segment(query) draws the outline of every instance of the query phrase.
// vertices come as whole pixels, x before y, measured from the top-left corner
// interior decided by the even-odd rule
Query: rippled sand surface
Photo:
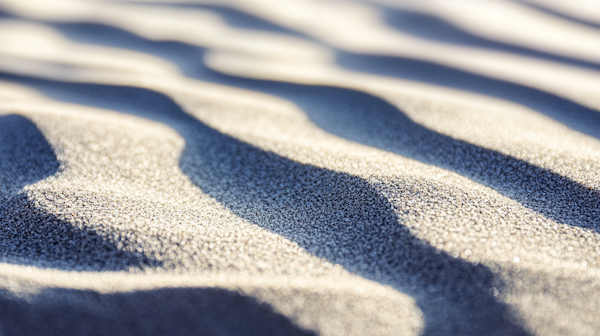
[[[0,335],[600,335],[600,5],[597,1],[509,0],[376,0],[360,2],[325,0],[182,0],[176,1],[0,0]]]

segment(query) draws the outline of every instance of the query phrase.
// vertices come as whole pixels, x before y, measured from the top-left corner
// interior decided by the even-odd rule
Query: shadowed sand
[[[600,198],[598,192],[551,171],[535,166],[524,161],[447,136],[428,129],[414,122],[395,107],[381,99],[365,93],[341,88],[309,86],[263,81],[255,81],[228,77],[214,74],[216,78],[232,85],[235,83],[243,87],[250,87],[289,99],[299,105],[316,124],[331,133],[350,140],[388,151],[456,172],[477,182],[485,185],[556,221],[597,230],[599,222],[595,212],[600,206]],[[576,214],[572,209],[580,209]],[[600,114],[590,111],[595,116]]]
[[[386,21],[389,25],[406,33],[425,38],[447,43],[493,49],[514,53],[567,64],[585,67],[596,70],[600,69],[600,64],[557,55],[503,42],[499,42],[474,35],[440,18],[434,16],[412,11],[389,8],[384,9]]]
[[[132,266],[139,267],[144,264],[152,264],[147,258],[120,250],[114,245],[92,231],[78,229],[70,223],[40,209],[28,196],[26,192],[18,192],[25,186],[56,174],[59,169],[59,164],[52,149],[36,126],[30,120],[18,115],[0,116],[0,134],[2,135],[0,153],[0,169],[8,179],[2,181],[2,186],[9,191],[0,194],[0,235],[1,257],[3,262],[54,268],[85,270],[122,270]],[[70,237],[66,241],[63,237]]]
[[[412,80],[466,90],[512,101],[531,108],[552,118],[578,131],[600,139],[600,113],[594,110],[553,94],[522,85],[487,77],[442,65],[430,62],[407,58],[371,55],[351,53],[338,50],[336,60],[339,65],[357,71]],[[52,24],[60,31],[73,40],[88,43],[127,48],[155,55],[176,63],[187,76],[220,83],[261,90],[261,86],[254,86],[252,82],[224,77],[206,68],[200,61],[206,50],[185,43],[166,41],[150,41],[120,29],[96,24]]]
[[[413,236],[397,217],[393,206],[369,183],[361,178],[295,162],[252,146],[217,131],[190,116],[168,97],[148,90],[136,88],[53,82],[9,76],[12,80],[26,83],[57,99],[100,107],[141,116],[165,123],[179,132],[187,143],[180,160],[181,169],[205,192],[229,208],[237,215],[257,225],[290,239],[317,256],[341,265],[360,276],[387,284],[414,296],[423,312],[426,324],[425,335],[436,335],[451,332],[474,334],[498,332],[517,335],[526,333],[508,321],[510,313],[502,303],[496,302],[489,292],[490,287],[502,288],[501,282],[483,265],[474,266],[438,250]],[[448,319],[459,321],[448,326],[439,322]]]
[[[8,293],[0,293],[0,322],[2,326],[2,332],[8,335],[76,335],[110,335],[121,334],[144,335],[197,335],[199,330],[204,335],[291,335],[295,336],[314,335],[314,333],[300,329],[283,316],[275,312],[267,305],[233,291],[217,288],[166,288],[150,291],[138,291],[130,293],[100,294],[94,291],[59,289],[48,289],[26,298],[14,298]]]
[[[591,19],[538,0],[473,4],[472,12],[459,0],[454,5],[376,0],[357,3],[290,0],[287,5],[259,0],[203,1],[127,1],[111,2],[58,0],[52,5],[1,0],[0,29],[0,335],[204,334],[209,335],[596,335],[599,326],[595,312],[600,308],[600,258],[598,168],[600,164],[600,119],[598,94],[600,48],[589,43],[600,35]],[[498,29],[502,14],[520,18],[515,27],[529,24],[532,30]],[[535,36],[535,28],[563,34],[555,40]]]

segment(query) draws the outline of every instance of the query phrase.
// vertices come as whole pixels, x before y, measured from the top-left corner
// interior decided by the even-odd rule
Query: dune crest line
[[[595,335],[600,328],[596,312],[600,310],[600,118],[598,95],[600,52],[593,5],[587,2],[567,10],[550,0],[470,2],[348,1],[290,0],[284,4],[262,0],[135,0],[113,1],[85,0],[30,1],[0,0],[0,334],[58,334],[362,335]]]

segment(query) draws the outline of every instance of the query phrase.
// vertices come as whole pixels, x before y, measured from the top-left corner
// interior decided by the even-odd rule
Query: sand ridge
[[[0,71],[0,154],[2,262],[0,269],[2,331],[7,334],[72,333],[190,334],[200,330],[207,334],[442,335],[597,334],[600,240],[597,232],[600,207],[598,120],[595,87],[598,72],[569,63],[477,47],[464,47],[407,36],[382,22],[377,5],[311,1],[290,3],[295,12],[256,0],[186,7],[129,2],[61,1],[49,12],[38,2],[2,1],[2,7],[11,17],[1,22]],[[310,12],[336,19],[308,24]],[[343,34],[353,22],[360,28],[352,40]],[[407,60],[442,63],[445,69]],[[380,49],[390,41],[406,47]],[[508,42],[511,37],[485,36]],[[585,27],[592,38],[599,34]]]

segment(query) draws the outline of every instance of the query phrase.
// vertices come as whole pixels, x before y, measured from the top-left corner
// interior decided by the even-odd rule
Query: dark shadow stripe
[[[515,2],[521,5],[534,9],[543,13],[551,15],[561,19],[592,28],[600,30],[600,23],[590,21],[569,15],[570,14],[560,12],[553,9],[536,4],[525,1],[513,0]]]
[[[174,128],[187,142],[180,159],[180,168],[200,189],[230,209],[238,216],[295,242],[308,251],[319,257],[325,258],[363,277],[388,284],[414,297],[424,313],[426,326],[425,335],[478,335],[496,333],[510,335],[526,335],[525,331],[509,322],[510,310],[488,294],[491,287],[502,289],[502,285],[487,266],[472,264],[460,258],[455,258],[414,237],[396,215],[393,205],[368,182],[358,177],[296,162],[248,144],[214,130],[186,113],[169,98],[159,93],[137,88],[82,84],[72,84],[3,75],[2,79],[9,79],[43,90],[47,88],[63,92],[60,99],[100,107],[105,107],[162,122]]]
[[[356,54],[338,50],[338,64],[352,70],[430,83],[485,94],[525,105],[575,130],[600,139],[600,112],[581,105],[567,99],[539,90],[506,81],[491,78],[434,63],[407,58],[360,54]],[[160,57],[176,63],[188,77],[210,81],[215,81],[207,71],[201,60],[205,49],[178,42],[147,40],[124,30],[104,25],[84,23],[46,23],[59,31],[73,41],[103,45],[139,51]],[[473,38],[482,43],[480,38],[466,35],[451,28],[449,35],[459,39],[474,42]],[[263,20],[246,13],[219,6],[214,7],[224,9],[224,12],[235,11],[240,15],[252,17],[257,20]],[[17,18],[9,13],[0,11],[0,16]],[[501,48],[504,48],[493,41],[487,41]],[[277,26],[276,30],[285,28]]]
[[[419,38],[451,44],[482,48],[507,52],[540,59],[596,70],[600,70],[600,64],[593,62],[566,56],[551,53],[504,42],[494,40],[472,34],[449,22],[441,18],[431,15],[405,10],[401,10],[388,7],[383,7],[382,11],[385,20],[388,25],[404,33],[412,35]]]
[[[207,68],[201,61],[203,49],[175,42],[152,42],[121,30],[98,25],[62,24],[56,26],[70,37],[102,44],[110,43],[166,58],[180,65],[188,76],[218,83],[271,93],[292,100],[302,107],[317,124],[329,132],[356,142],[379,148],[451,170],[492,188],[549,218],[572,225],[597,229],[598,219],[596,213],[600,208],[597,192],[550,171],[532,165],[520,160],[449,137],[427,129],[415,123],[394,107],[378,98],[356,91],[326,87],[316,87],[247,79],[219,74]],[[427,62],[400,58],[353,54],[339,52],[339,60],[341,64],[357,70],[421,81],[469,90],[515,101],[563,121],[600,137],[600,113],[547,93],[526,87],[480,76]],[[54,90],[53,98],[61,99],[61,90]],[[343,122],[352,116],[356,122]],[[47,86],[46,92],[53,91],[52,86]],[[573,210],[583,210],[583,214]]]
[[[185,4],[163,3],[158,3],[161,5],[167,5],[171,7],[177,8],[208,11],[218,15],[228,26],[249,31],[253,30],[274,33],[312,40],[314,43],[314,39],[300,32],[293,30],[256,16],[249,13],[225,6],[200,4]],[[147,3],[147,5],[156,6],[156,3]]]
[[[597,230],[600,220],[597,214],[600,210],[600,193],[552,171],[538,167],[516,158],[432,131],[414,122],[394,106],[377,97],[358,91],[332,87],[324,87],[236,78],[223,75],[221,82],[273,94],[292,101],[302,108],[312,121],[329,133],[363,144],[388,151],[429,164],[453,171],[477,182],[487,186],[537,212],[544,216],[565,224]]]
[[[71,335],[167,335],[246,336],[315,335],[314,332],[303,330],[296,326],[284,316],[274,311],[272,307],[251,297],[242,295],[236,292],[218,288],[167,288],[154,290],[109,294],[102,294],[94,291],[69,289],[46,289],[29,297],[14,297],[9,293],[0,291],[0,330],[4,336]]]
[[[337,60],[338,64],[351,70],[429,83],[483,94],[515,102],[533,109],[575,130],[600,139],[600,112],[552,94],[525,86],[483,76],[437,64],[408,58],[357,54],[337,51]],[[224,78],[206,67],[202,61],[205,49],[178,42],[161,42],[151,41],[117,28],[94,24],[50,24],[68,38],[77,42],[104,45],[133,50],[164,58],[178,65],[186,76],[203,80],[254,89],[247,84]]]
[[[546,92],[525,86],[483,76],[430,62],[400,57],[394,57],[347,53],[339,51],[337,59],[338,64],[351,70],[404,79],[419,81],[483,94],[515,102],[524,105],[560,122],[575,130],[600,139],[600,112],[583,106],[571,101]]]
[[[31,265],[72,270],[122,270],[131,267],[139,267],[156,263],[143,256],[120,250],[113,243],[109,242],[92,230],[79,229],[72,224],[40,209],[25,193],[20,191],[23,187],[56,174],[60,167],[53,150],[37,127],[26,118],[18,115],[0,116],[0,179],[4,191],[0,195],[0,257],[2,262],[25,265]]]
[[[46,23],[57,30],[67,38],[76,42],[106,46],[141,52],[168,60],[179,66],[181,70],[184,74],[197,73],[199,68],[203,64],[202,60],[205,50],[194,46],[179,42],[167,41],[156,41],[148,40],[124,30],[104,25],[85,23]]]
[[[27,185],[42,180],[55,174],[59,171],[60,166],[52,148],[35,124],[28,119],[19,115],[12,114],[8,115],[0,116],[0,188],[2,198],[10,197],[13,193],[17,192]]]

